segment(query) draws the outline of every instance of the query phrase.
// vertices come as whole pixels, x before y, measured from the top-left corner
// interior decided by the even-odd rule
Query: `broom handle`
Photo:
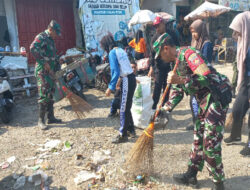
[[[168,82],[167,86],[164,91],[163,95],[162,95],[160,104],[157,109],[154,116],[153,121],[155,121],[155,120],[159,114],[160,110],[162,107],[162,105],[167,94],[170,88],[171,83],[170,85]],[[177,60],[173,70],[173,73],[177,73],[176,72],[179,62],[178,58]]]

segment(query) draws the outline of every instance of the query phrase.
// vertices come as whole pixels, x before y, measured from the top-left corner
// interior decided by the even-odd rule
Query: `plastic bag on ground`
[[[100,179],[100,176],[95,174],[95,173],[87,171],[80,171],[77,175],[76,179],[75,177],[74,180],[75,184],[78,185],[86,181],[93,179]]]
[[[108,151],[95,151],[92,157],[92,159],[94,164],[101,164],[105,162],[111,158],[110,155],[111,154],[110,151],[106,150]]]

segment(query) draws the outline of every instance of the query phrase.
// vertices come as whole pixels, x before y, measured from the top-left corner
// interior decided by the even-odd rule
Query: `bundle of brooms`
[[[64,86],[62,88],[65,93],[66,93],[66,97],[69,101],[72,107],[72,109],[75,113],[77,117],[77,118],[82,119],[85,117],[85,114],[83,113],[91,111],[93,109],[91,105],[90,105],[80,97],[75,94],[69,90],[69,89]]]
[[[142,174],[147,175],[149,176],[153,171],[153,157],[154,137],[154,122],[160,112],[163,103],[167,93],[168,92],[170,88],[170,84],[168,84],[164,91],[163,95],[162,95],[160,103],[158,106],[153,118],[150,122],[149,126],[144,130],[142,135],[138,138],[136,142],[128,154],[127,159],[125,165],[126,168],[129,173],[135,175]],[[173,72],[175,73],[178,65],[178,62],[176,62]]]
[[[232,126],[233,118],[232,113],[229,113],[227,117],[226,116],[225,126],[225,130],[230,131]]]
[[[233,116],[232,112],[228,114],[226,118],[225,125],[225,131],[227,132],[231,132],[232,128],[233,120]],[[243,118],[243,122],[242,124],[244,127],[244,125],[247,121],[246,116]],[[248,126],[250,126],[250,115],[249,113],[248,120]]]

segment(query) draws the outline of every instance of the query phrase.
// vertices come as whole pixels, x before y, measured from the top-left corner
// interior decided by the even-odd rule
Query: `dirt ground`
[[[49,131],[41,131],[37,126],[37,104],[36,97],[30,98],[25,98],[16,102],[16,107],[13,114],[13,119],[9,125],[0,124],[0,163],[5,162],[10,156],[15,156],[16,160],[6,169],[0,168],[0,190],[11,190],[16,181],[13,177],[14,173],[23,175],[27,177],[31,175],[35,172],[31,167],[40,165],[45,167],[39,168],[50,177],[47,181],[51,189],[71,190],[94,189],[102,190],[131,189],[187,190],[192,188],[185,186],[181,186],[175,183],[172,178],[172,174],[186,171],[188,158],[193,137],[192,131],[186,131],[185,127],[191,124],[191,114],[187,96],[171,114],[170,122],[165,130],[160,130],[155,133],[155,173],[149,184],[135,184],[123,177],[124,171],[120,166],[124,163],[126,155],[136,140],[130,139],[128,143],[115,145],[111,143],[111,139],[117,134],[117,130],[119,126],[119,118],[107,118],[110,106],[111,98],[105,98],[104,93],[93,89],[86,91],[86,96],[89,102],[94,108],[90,113],[87,113],[86,119],[76,119],[67,100],[63,100],[55,104],[55,115],[59,118],[63,118],[63,124],[57,125],[50,125]],[[223,142],[223,160],[226,177],[225,185],[227,190],[250,190],[250,157],[242,157],[239,153],[245,144],[227,146]],[[95,151],[108,150],[112,153],[105,163],[99,164],[96,169],[104,174],[102,179],[96,181],[97,185],[91,185],[91,180],[78,185],[75,184],[74,179],[80,171],[94,166],[91,158]],[[63,151],[61,146],[46,153],[39,150],[40,145],[49,140],[54,140],[57,139],[62,142],[69,141],[72,145],[71,149],[67,151]],[[198,174],[200,189],[210,189],[212,185],[211,179],[205,166],[204,170]],[[221,72],[232,78],[232,66],[229,64],[225,65],[217,65],[216,68]],[[243,132],[243,142],[247,142],[247,127],[245,126]],[[76,154],[81,154],[83,158],[79,160],[75,160]],[[42,189],[27,186],[20,189]],[[137,129],[137,134],[140,135],[142,130]],[[225,131],[225,138],[230,134]]]

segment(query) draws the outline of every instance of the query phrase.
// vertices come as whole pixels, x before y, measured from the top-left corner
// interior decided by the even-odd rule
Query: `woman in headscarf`
[[[135,49],[135,59],[138,60],[145,58],[146,50],[146,45],[145,41],[143,37],[143,32],[140,30],[139,29],[136,33],[136,38],[135,38],[131,41],[129,42],[129,46],[130,46]]]
[[[250,11],[246,11],[237,15],[234,19],[229,27],[233,30],[232,37],[237,40],[237,61],[238,77],[237,86],[238,94],[234,103],[232,113],[233,120],[232,125],[232,129],[230,137],[224,139],[225,143],[229,144],[241,142],[241,130],[243,123],[243,119],[250,105],[249,100],[250,102]],[[243,155],[250,155],[250,132],[248,141],[244,149],[240,153]]]
[[[191,24],[190,29],[191,34],[192,32],[192,37],[191,46],[200,51],[203,57],[207,60],[210,65],[212,61],[213,47],[211,41],[210,42],[207,30],[206,25],[202,20],[198,19]],[[198,104],[195,98],[196,97],[191,96],[190,99],[190,105],[192,113],[193,123],[194,125],[198,114]],[[195,126],[191,125],[186,128],[186,130],[193,130]]]
[[[209,39],[208,33],[205,22],[201,21],[203,20],[198,19],[191,24],[190,29],[192,36],[191,46],[195,48],[200,51],[204,58],[211,64],[212,60],[213,47],[211,42]]]

